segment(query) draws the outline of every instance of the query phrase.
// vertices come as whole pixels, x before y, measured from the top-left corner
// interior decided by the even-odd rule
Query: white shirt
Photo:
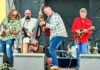
[[[29,21],[25,20],[25,17],[21,19],[22,27],[25,27],[29,32],[33,32],[31,31],[34,30],[36,26],[37,22],[37,19],[35,18],[31,18]]]

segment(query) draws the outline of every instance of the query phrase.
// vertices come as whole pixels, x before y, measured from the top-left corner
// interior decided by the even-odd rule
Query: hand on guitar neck
[[[76,30],[75,37],[78,39],[82,38],[84,34],[84,33],[88,33],[89,30],[94,30],[95,28],[96,27],[92,26],[86,29]]]

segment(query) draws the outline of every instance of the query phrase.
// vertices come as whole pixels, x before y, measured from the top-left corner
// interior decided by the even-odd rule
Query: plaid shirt
[[[64,23],[61,17],[58,13],[54,13],[49,17],[48,17],[46,25],[49,29],[50,27],[50,34],[51,32],[50,36],[50,40],[51,39],[56,36],[68,37],[65,27]]]

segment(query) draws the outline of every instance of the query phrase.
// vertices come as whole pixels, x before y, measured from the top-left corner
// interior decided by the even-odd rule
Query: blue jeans
[[[2,52],[7,55],[7,56],[9,60],[9,61],[13,63],[13,53],[12,48],[14,44],[14,40],[12,39],[8,39],[10,40],[5,40],[4,42],[3,39],[0,43],[0,44],[2,47]]]
[[[2,53],[2,40],[0,40],[0,53]]]
[[[65,37],[55,36],[57,37],[53,37],[50,42],[49,51],[52,59],[53,65],[59,66],[58,65],[58,61],[56,52],[56,48],[58,48],[63,40],[64,38]]]
[[[83,43],[79,43],[75,41],[75,46],[77,46],[77,66],[80,67],[80,54],[87,54],[88,52],[88,42]]]

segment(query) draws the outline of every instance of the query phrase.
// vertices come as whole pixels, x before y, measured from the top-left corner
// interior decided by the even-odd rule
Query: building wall
[[[6,0],[0,0],[0,23],[1,23],[3,19],[6,15]]]

